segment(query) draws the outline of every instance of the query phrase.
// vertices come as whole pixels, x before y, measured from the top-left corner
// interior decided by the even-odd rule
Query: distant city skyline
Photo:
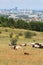
[[[24,9],[37,10],[43,10],[43,0],[0,0],[0,9],[9,9],[13,8],[18,7],[18,9]]]

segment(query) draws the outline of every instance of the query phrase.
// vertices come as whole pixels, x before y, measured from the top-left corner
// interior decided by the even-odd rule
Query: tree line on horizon
[[[13,18],[9,18],[5,17],[1,16],[3,17],[0,17],[0,27],[7,27],[16,28],[29,30],[39,31],[43,31],[43,22],[39,21],[41,22],[37,21],[39,22],[35,21],[28,22],[23,20],[17,19],[19,20],[14,20]]]

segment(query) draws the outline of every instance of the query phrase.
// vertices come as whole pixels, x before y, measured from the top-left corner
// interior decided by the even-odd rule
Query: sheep
[[[40,46],[35,44],[34,46],[35,48],[39,48]]]
[[[21,48],[21,46],[14,46],[14,50],[15,48],[16,50]]]
[[[39,48],[43,48],[43,44],[39,43],[31,43],[32,45],[32,47]]]
[[[40,47],[39,43],[31,43],[32,47],[39,48]]]
[[[25,52],[24,53],[25,55],[29,55],[29,53]]]
[[[20,46],[26,46],[26,42],[25,44],[20,44]]]
[[[31,45],[34,45],[36,43],[31,43]]]

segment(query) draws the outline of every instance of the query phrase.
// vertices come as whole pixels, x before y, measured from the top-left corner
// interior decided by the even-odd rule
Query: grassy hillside
[[[28,30],[28,31],[33,32],[31,33],[36,33],[36,36],[32,36],[31,38],[26,38],[25,39],[24,34],[27,30],[23,30],[25,29],[17,29],[13,28],[15,29],[10,28],[6,28],[0,27],[0,65],[43,65],[43,51],[42,53],[43,49],[37,49],[39,48],[35,49],[37,48],[33,48],[30,46],[22,47],[21,49],[15,50],[9,46],[9,43],[11,43],[9,35],[11,34],[9,33],[13,33],[13,37],[15,38],[15,34],[16,35],[22,32],[23,34],[23,36],[19,36],[19,38],[17,42],[17,44],[28,43],[33,42],[33,40],[36,40],[36,42],[40,42],[43,43],[43,32],[39,32],[33,31]],[[28,52],[30,54],[28,55],[24,55],[24,52]],[[7,31],[6,32],[6,30],[7,30]]]
[[[22,43],[24,41],[24,42],[29,42],[29,41],[32,42],[33,40],[36,40],[37,42],[43,42],[43,32],[36,32],[36,31],[24,30],[24,29],[16,29],[15,27],[13,30],[12,28],[8,28],[7,26],[5,29],[4,27],[0,27],[0,38],[4,39],[3,38],[5,39],[8,38],[8,40],[10,39],[9,36],[11,33],[13,33],[13,36],[15,38],[16,35],[18,35],[18,34],[22,33],[23,35],[20,37],[19,38],[18,41],[22,40]],[[35,33],[36,35],[32,36],[31,38],[25,38],[25,35],[24,34],[25,32],[27,32],[27,31],[30,32],[34,34]],[[6,31],[6,30],[8,30]],[[24,40],[25,40],[25,41]]]

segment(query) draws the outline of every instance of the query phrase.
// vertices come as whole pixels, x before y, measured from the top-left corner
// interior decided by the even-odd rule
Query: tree
[[[12,19],[14,18],[9,18],[7,23],[8,27],[14,27],[14,22],[16,22]]]

